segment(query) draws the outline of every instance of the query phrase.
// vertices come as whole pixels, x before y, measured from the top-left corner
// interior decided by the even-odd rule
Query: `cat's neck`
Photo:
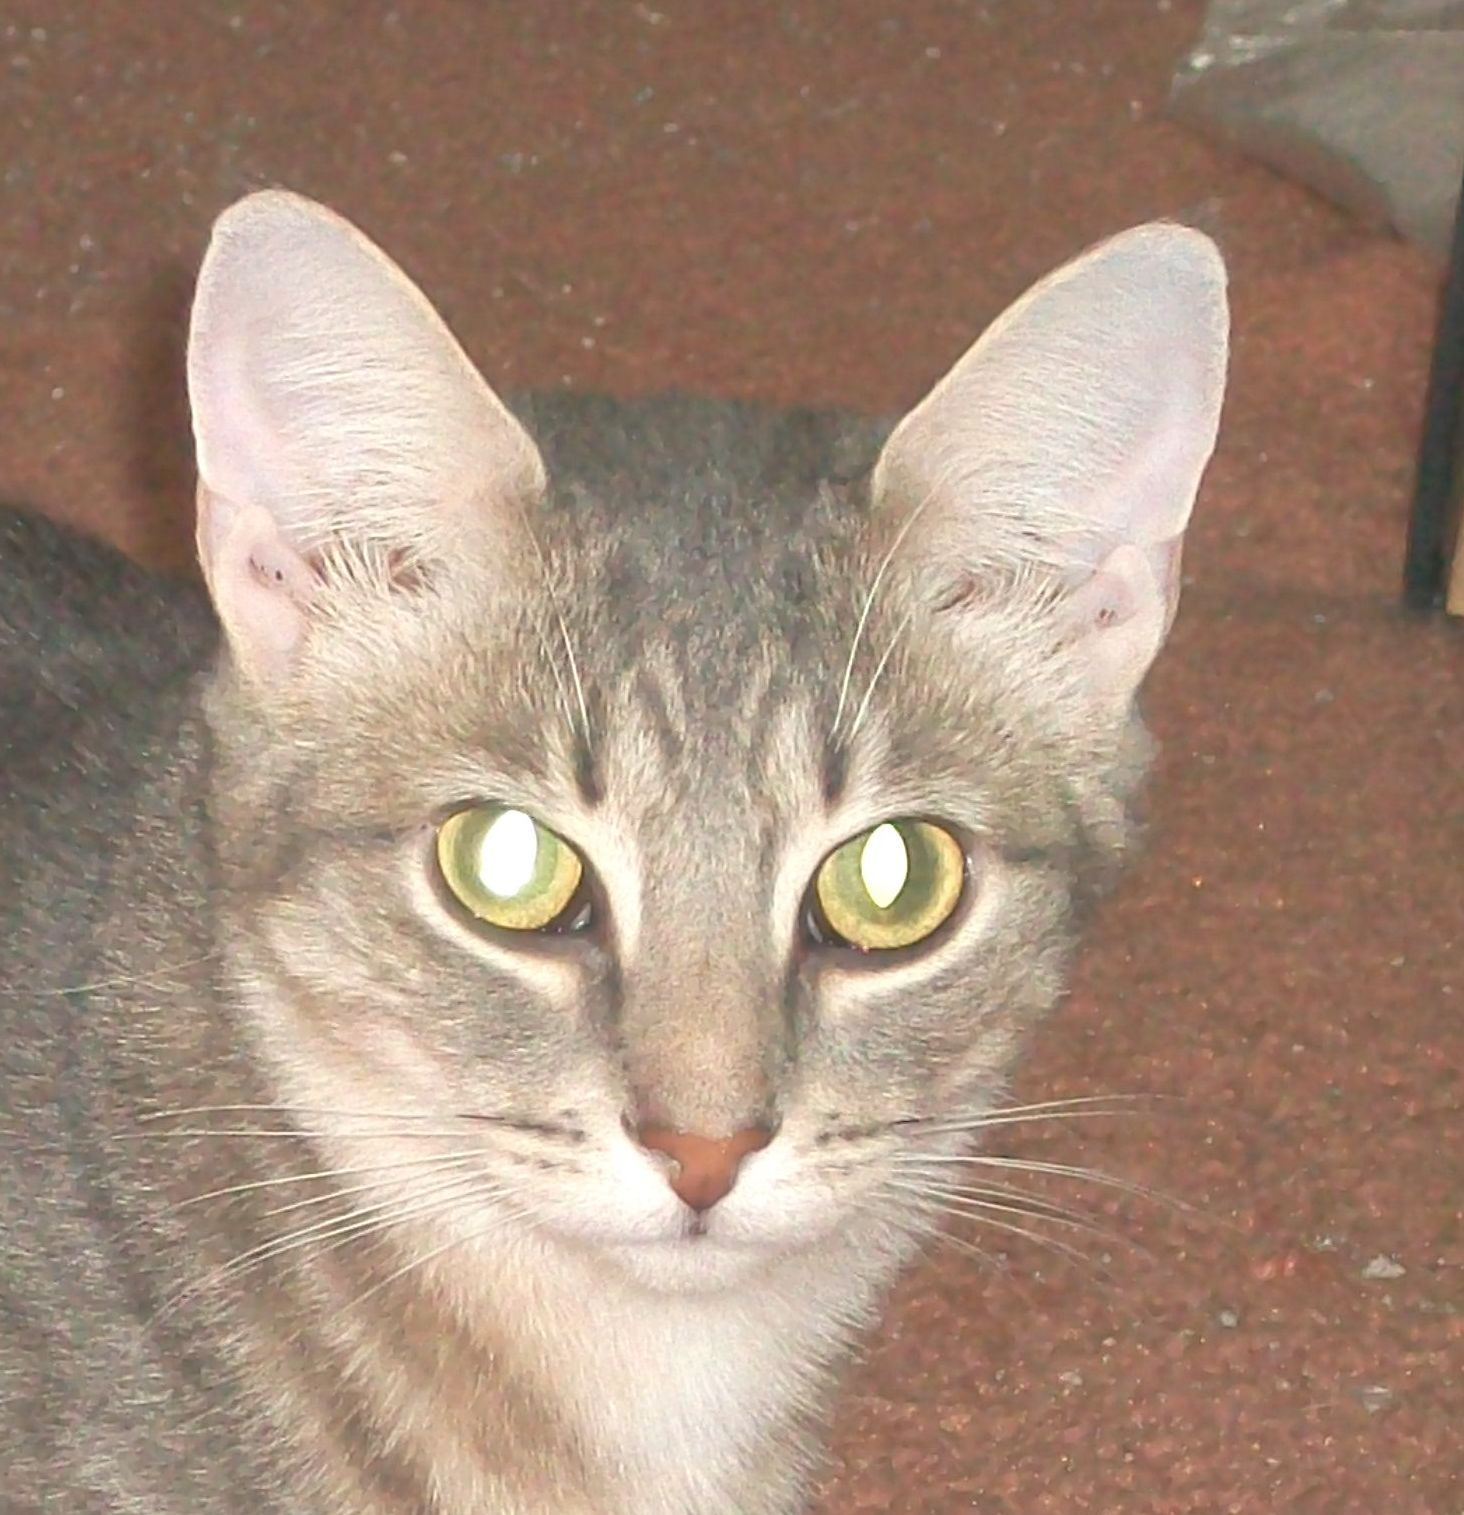
[[[852,1237],[840,1237],[828,1249],[791,1257],[724,1291],[684,1296],[648,1291],[602,1260],[546,1242],[505,1249],[504,1267],[480,1295],[481,1320],[500,1341],[509,1328],[521,1354],[540,1357],[553,1384],[558,1408],[608,1485],[606,1507],[622,1515],[734,1509],[745,1512],[787,1508],[787,1487],[778,1500],[769,1479],[779,1467],[790,1489],[809,1473],[834,1371],[845,1358],[856,1332],[868,1322],[896,1261],[859,1257]]]
[[[352,1396],[324,1406],[339,1422],[372,1426],[374,1439],[390,1439],[407,1466],[428,1471],[442,1515],[721,1515],[777,1515],[796,1506],[814,1471],[834,1377],[859,1330],[868,1324],[897,1258],[859,1255],[858,1232],[768,1267],[738,1287],[689,1297],[648,1291],[602,1259],[531,1232],[513,1232],[471,1251],[454,1248],[381,1289],[351,1287],[328,1322],[309,1321]],[[403,1235],[407,1256],[424,1256],[438,1237]],[[278,1342],[257,1349],[279,1361]]]

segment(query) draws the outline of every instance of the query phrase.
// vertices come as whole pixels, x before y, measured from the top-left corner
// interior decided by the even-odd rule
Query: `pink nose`
[[[691,1209],[702,1212],[712,1208],[733,1189],[741,1162],[746,1156],[768,1145],[772,1133],[761,1127],[750,1127],[724,1139],[714,1139],[653,1125],[642,1125],[637,1130],[637,1138],[646,1149],[663,1153],[673,1159],[675,1166],[667,1178],[673,1190]]]

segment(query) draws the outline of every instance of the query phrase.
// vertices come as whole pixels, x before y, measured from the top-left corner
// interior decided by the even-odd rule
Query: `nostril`
[[[772,1132],[763,1126],[749,1127],[727,1138],[716,1139],[655,1125],[640,1125],[635,1135],[643,1147],[670,1157],[674,1165],[667,1178],[673,1191],[693,1210],[704,1212],[720,1202],[734,1187],[741,1163],[748,1155],[768,1145]]]

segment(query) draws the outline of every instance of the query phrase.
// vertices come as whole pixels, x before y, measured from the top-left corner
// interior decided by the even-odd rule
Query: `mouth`
[[[682,1237],[675,1239],[693,1245],[705,1240],[710,1235],[710,1224],[707,1216],[703,1212],[693,1211],[685,1218]]]
[[[759,1271],[767,1258],[753,1249],[731,1245],[712,1236],[703,1228],[700,1232],[662,1240],[617,1245],[606,1249],[604,1254],[619,1271],[650,1292],[677,1295],[717,1293],[742,1283]]]

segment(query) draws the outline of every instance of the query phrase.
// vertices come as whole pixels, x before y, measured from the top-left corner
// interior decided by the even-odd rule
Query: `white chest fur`
[[[617,1488],[617,1515],[684,1515],[732,1509],[734,1492],[755,1509],[779,1510],[778,1491],[795,1489],[809,1454],[796,1427],[821,1395],[827,1375],[847,1345],[850,1315],[859,1315],[868,1286],[837,1267],[812,1267],[813,1259],[800,1259],[735,1289],[693,1296],[650,1294],[598,1276],[590,1287],[576,1287],[579,1266],[568,1267],[547,1353],[558,1359],[556,1378],[589,1449]]]
[[[656,1294],[629,1283],[607,1262],[545,1248],[528,1279],[520,1252],[513,1282],[500,1273],[494,1305],[497,1318],[517,1321],[518,1348],[537,1357],[539,1370],[610,1502],[594,1508],[602,1515],[791,1515],[812,1453],[800,1428],[824,1397],[830,1373],[845,1353],[853,1330],[871,1311],[879,1281],[840,1248],[787,1261],[751,1276],[745,1285],[705,1294]]]

